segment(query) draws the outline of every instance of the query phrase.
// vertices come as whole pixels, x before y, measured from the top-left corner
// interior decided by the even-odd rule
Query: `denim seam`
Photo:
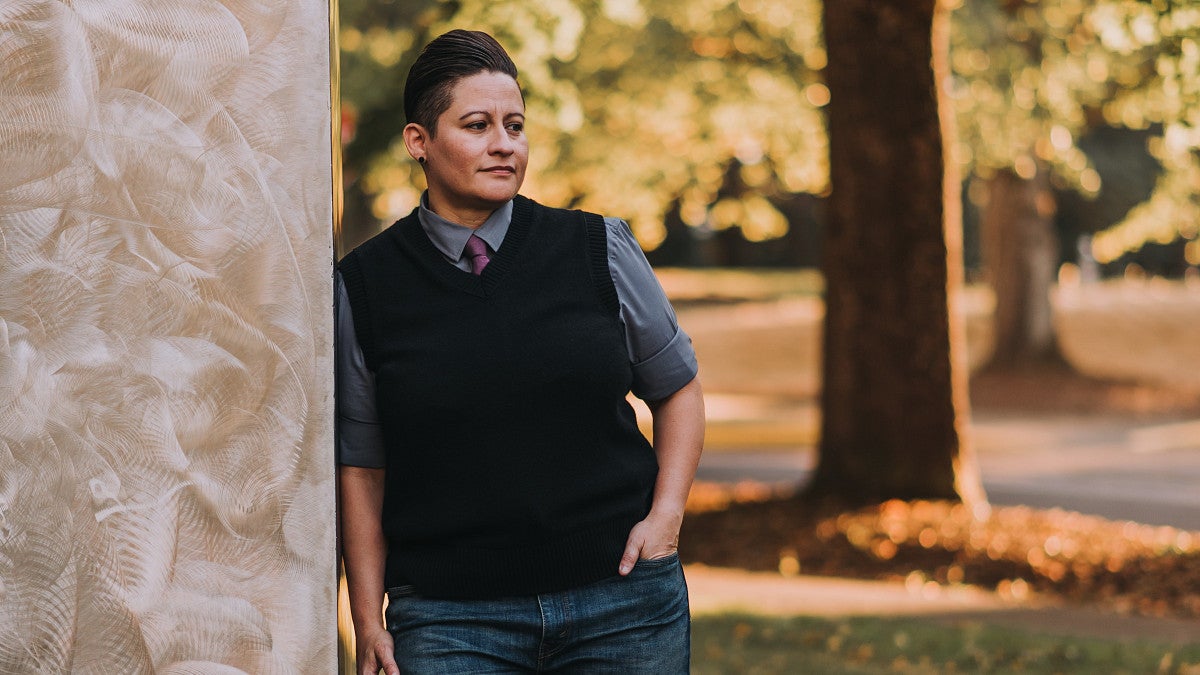
[[[546,613],[543,604],[542,596],[539,594],[535,596],[537,601],[541,624],[541,633],[538,645],[537,656],[537,671],[541,672],[546,660],[550,655],[545,653],[545,646],[547,630],[547,626]]]
[[[548,635],[546,614],[543,608],[543,596],[538,594],[537,598],[542,620],[542,638],[539,644],[538,653],[538,671],[545,665],[545,661],[566,650],[572,633],[571,626],[572,614],[569,595],[564,592],[547,594],[547,602],[555,602],[555,608],[561,610],[562,629],[561,636],[557,633]],[[561,603],[557,602],[561,598]]]

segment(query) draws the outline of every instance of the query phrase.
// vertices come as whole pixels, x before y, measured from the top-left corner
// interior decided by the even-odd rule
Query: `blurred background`
[[[1194,533],[1200,525],[1200,191],[1200,6],[1174,0],[943,0],[951,11],[948,90],[957,134],[947,140],[961,179],[963,291],[955,306],[964,325],[971,401],[969,439],[994,513],[947,535],[960,511],[891,502],[880,509],[901,535],[858,513],[825,520],[782,504],[684,523],[687,560],[748,570],[900,579],[919,592],[966,581],[1022,602],[1033,589],[1158,615],[1200,617]],[[415,208],[425,184],[401,142],[403,79],[420,46],[450,28],[486,29],[508,48],[519,68],[527,103],[531,159],[524,194],[550,205],[587,209],[627,218],[699,351],[709,421],[705,452],[693,497],[698,513],[789,494],[813,475],[819,441],[824,277],[822,244],[830,206],[827,55],[819,0],[339,0],[345,197],[340,250],[348,250]],[[710,672],[741,672],[751,662],[762,672],[843,672],[780,655],[780,635],[835,653],[850,629],[844,624],[805,629],[727,619],[697,625],[697,653],[713,658]],[[949,652],[934,664],[992,673],[973,636],[935,631]],[[1192,623],[1141,627],[1055,615],[1050,620],[1122,635],[1200,634]],[[915,627],[887,625],[869,649],[896,649]],[[1053,672],[1103,672],[1118,652],[1107,646],[1103,658]],[[1163,673],[1186,667],[1151,648],[1147,657]],[[1042,659],[1023,637],[1014,649],[1026,665]],[[767,646],[756,656],[732,657],[757,635]],[[719,597],[720,589],[692,568],[698,587]],[[1146,578],[1147,573],[1180,580],[1169,588]],[[844,533],[853,557],[836,554]],[[759,601],[787,596],[774,586]],[[1071,520],[1074,511],[1108,520]],[[878,672],[910,672],[896,662]],[[933,550],[954,563],[930,562]],[[1085,655],[1083,646],[1053,648]],[[823,592],[809,588],[801,605]]]
[[[544,0],[534,3],[499,0],[342,0],[340,31],[345,200],[341,246],[346,251],[414,208],[423,189],[423,175],[400,141],[403,79],[421,44],[454,26],[488,30],[507,46],[519,66],[528,104],[531,165],[524,193],[547,204],[590,209],[627,218],[700,349],[715,416],[736,414],[740,395],[759,394],[811,399],[818,385],[822,236],[829,185],[825,108],[831,95],[822,78],[827,62],[818,0]],[[952,0],[950,88],[959,135],[950,140],[961,168],[968,347],[973,370],[1061,360],[1092,376],[1200,387],[1192,330],[1200,305],[1194,285],[1200,265],[1198,190],[1200,186],[1200,16],[1185,3],[1112,0]],[[771,404],[742,398],[741,412]]]
[[[489,30],[509,48],[520,68],[530,111],[531,171],[525,192],[546,202],[608,211],[620,204],[653,263],[666,266],[777,268],[815,267],[819,264],[823,198],[829,193],[824,108],[828,101],[819,1],[811,0],[551,0],[516,2],[343,0],[340,4],[346,202],[344,243],[350,247],[415,207],[423,178],[401,145],[403,79],[421,44],[454,26]],[[984,278],[983,227],[1030,215],[1044,220],[1045,238],[1025,243],[1045,247],[1055,266],[1069,262],[1101,277],[1119,276],[1134,265],[1148,274],[1179,279],[1200,262],[1194,194],[1198,175],[1196,115],[1198,52],[1195,10],[1178,3],[991,0],[956,0],[952,33],[953,92],[958,120],[957,154],[962,164],[967,266],[973,279]]]

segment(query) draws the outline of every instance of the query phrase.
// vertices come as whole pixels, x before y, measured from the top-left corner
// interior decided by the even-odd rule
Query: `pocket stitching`
[[[678,551],[675,551],[665,556],[659,558],[645,559],[639,558],[635,563],[635,567],[660,567],[665,566],[673,562],[678,561],[679,555]]]

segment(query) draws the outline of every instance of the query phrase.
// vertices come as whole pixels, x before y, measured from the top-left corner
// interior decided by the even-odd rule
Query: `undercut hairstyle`
[[[409,71],[404,90],[404,110],[407,121],[425,127],[431,135],[436,135],[437,118],[451,106],[454,86],[460,79],[483,72],[499,72],[517,79],[518,73],[516,66],[504,49],[493,37],[484,32],[455,29],[436,38],[425,46]]]

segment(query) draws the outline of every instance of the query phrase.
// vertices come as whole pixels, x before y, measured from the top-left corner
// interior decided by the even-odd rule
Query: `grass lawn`
[[[699,616],[693,621],[693,673],[766,674],[770,673],[831,674],[1021,673],[1028,674],[1075,673],[1086,674],[1200,673],[1200,641],[1186,646],[1140,642],[1057,637],[1031,634],[1000,627],[971,624],[958,625],[913,619],[887,619],[871,618],[831,619],[808,617],[779,618],[726,614]]]

